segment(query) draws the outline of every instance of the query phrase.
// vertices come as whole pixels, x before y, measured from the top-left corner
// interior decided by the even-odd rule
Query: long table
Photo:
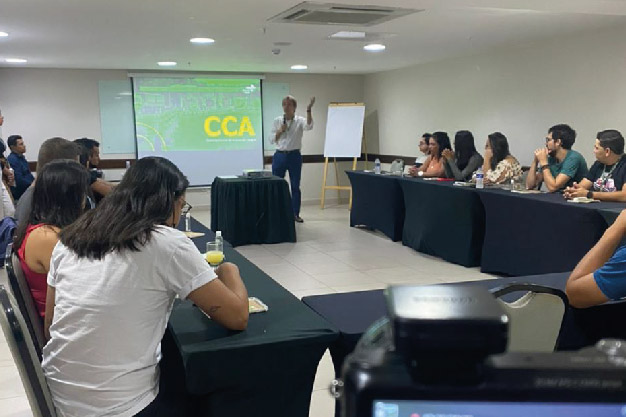
[[[566,202],[561,194],[520,194],[501,189],[488,187],[479,191],[475,188],[454,186],[451,181],[436,181],[360,172],[348,172],[353,188],[353,199],[359,203],[352,207],[351,225],[362,225],[380,230],[394,240],[399,236],[396,231],[402,223],[402,243],[421,252],[437,256],[447,261],[466,266],[481,266],[481,271],[512,276],[542,274],[571,270],[582,257],[597,241],[606,229],[626,206],[622,203],[602,203],[580,204]],[[401,194],[404,205],[404,214],[398,202]]]
[[[437,256],[447,261],[469,267],[480,266],[485,226],[485,212],[477,193],[471,188],[453,186],[451,181],[429,181],[413,178],[403,178],[398,181],[403,192],[406,211],[402,240],[403,244],[424,253]]]
[[[491,273],[515,276],[571,271],[582,258],[600,238],[607,227],[607,221],[599,210],[609,210],[617,205],[623,208],[623,204],[611,203],[598,203],[580,204],[567,202],[561,194],[531,194],[521,195],[498,189],[486,189],[478,193],[484,206],[486,215],[485,232],[481,265],[481,271]]]
[[[351,183],[353,197],[350,215],[350,226],[357,226],[362,225],[382,232],[393,241],[402,240],[402,233],[405,217],[405,208],[403,195],[397,177],[386,175],[374,175],[359,171],[345,171]]]
[[[330,350],[336,374],[339,375],[346,356],[354,350],[357,342],[368,327],[377,320],[387,314],[383,290],[367,291],[303,297],[302,301],[335,326],[339,331],[339,338],[332,343]],[[585,309],[567,308],[558,343],[557,350],[574,350],[593,344],[602,338],[613,338],[626,339],[626,328],[620,319],[626,315],[626,302],[614,302]],[[569,273],[561,273],[505,278],[459,283],[461,285],[484,287],[490,289],[513,283],[531,283],[564,290]]]
[[[288,415],[308,417],[312,388],[318,364],[324,352],[339,335],[336,329],[227,244],[224,258],[238,266],[250,296],[256,296],[269,306],[269,312],[251,315],[247,329],[242,332],[230,331],[214,323],[189,301],[178,302],[173,309],[168,326],[168,333],[164,339],[164,374],[183,385],[185,390],[170,385],[169,390],[184,398],[185,414],[191,416],[248,416],[252,414],[262,416]],[[206,241],[213,238],[213,233],[194,220],[192,230],[206,233],[204,237],[193,239],[196,245],[202,252]]]

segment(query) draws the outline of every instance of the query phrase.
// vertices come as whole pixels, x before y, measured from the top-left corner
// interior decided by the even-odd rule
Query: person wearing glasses
[[[547,189],[551,192],[559,191],[567,187],[572,187],[574,182],[579,183],[587,174],[588,170],[586,162],[583,156],[578,152],[571,149],[576,140],[576,131],[566,124],[557,124],[549,129],[548,134],[545,140],[545,147],[538,149],[534,152],[534,157],[527,178],[526,183],[527,189],[534,189],[540,187],[541,183],[545,183]]]
[[[602,201],[609,201],[622,202],[626,201],[626,161],[624,157],[624,147],[625,143],[622,134],[616,130],[605,130],[598,133],[594,146],[594,152],[596,160],[589,171],[586,177],[580,181],[565,189],[564,196],[567,199],[572,199],[578,197],[585,197]]]
[[[248,322],[248,295],[237,268],[233,263],[223,263],[214,271],[188,237],[176,228],[182,213],[190,207],[184,200],[189,181],[172,162],[162,157],[144,157],[130,167],[117,187],[94,209],[87,212],[75,222],[61,231],[60,240],[52,254],[48,282],[44,329],[49,340],[44,348],[42,366],[59,416],[131,416],[178,415],[181,410],[166,410],[167,401],[159,396],[159,362],[161,358],[160,344],[176,297],[190,300],[216,323],[232,330],[245,330]]]

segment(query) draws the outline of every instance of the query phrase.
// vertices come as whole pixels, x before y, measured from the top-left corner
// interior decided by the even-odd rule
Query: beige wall
[[[302,154],[323,154],[327,105],[332,101],[364,101],[366,105],[365,133],[369,152],[385,154],[417,155],[417,138],[423,131],[468,129],[474,132],[478,148],[482,148],[487,134],[499,129],[509,137],[512,151],[525,165],[530,162],[533,149],[542,145],[548,127],[559,122],[569,123],[580,133],[575,147],[592,163],[593,159],[591,148],[597,131],[608,128],[626,131],[626,76],[626,29],[619,28],[511,48],[494,50],[489,53],[363,76],[351,75],[267,74],[266,81],[289,83],[292,93],[299,101],[302,114],[310,96],[318,97],[313,114],[316,124],[314,130],[305,133]],[[101,136],[97,80],[124,79],[127,72],[108,70],[2,69],[0,71],[0,105],[6,119],[2,137],[19,131],[25,138],[28,146],[27,158],[34,161],[40,142],[54,134],[66,137]],[[304,164],[302,181],[303,203],[316,203],[320,198],[323,164]],[[349,167],[349,163],[340,163],[340,183],[347,184],[343,171]],[[197,204],[208,204],[206,191],[199,191]],[[110,178],[118,178],[121,171],[110,172]],[[335,175],[331,169],[329,184],[334,184]],[[328,192],[329,199],[336,199],[336,192]]]
[[[543,146],[547,130],[551,125],[562,122],[571,124],[579,134],[574,148],[579,150],[591,165],[593,159],[592,148],[596,133],[600,130],[611,128],[626,132],[626,28],[545,41],[523,47],[495,50],[483,55],[460,58],[365,76],[366,136],[373,141],[369,148],[380,147],[381,154],[417,155],[417,137],[425,131],[441,130],[448,131],[452,140],[453,132],[462,129],[472,130],[477,141],[477,149],[482,150],[487,134],[501,130],[509,139],[512,152],[524,165],[531,162],[533,149]]]
[[[11,68],[1,68],[0,73],[0,104],[5,120],[2,133],[5,138],[12,134],[19,134],[23,136],[27,147],[26,158],[32,161],[36,160],[40,144],[49,137],[58,136],[70,139],[85,137],[99,138],[101,134],[98,89],[98,80],[110,80],[127,79],[127,72],[118,70],[83,70]]]

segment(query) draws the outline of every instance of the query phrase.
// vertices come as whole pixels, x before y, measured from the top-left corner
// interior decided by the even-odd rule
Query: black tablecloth
[[[352,206],[350,214],[350,226],[356,226],[363,225],[380,231],[394,241],[402,240],[402,230],[404,223],[405,213],[404,200],[398,180],[399,177],[388,175],[377,175],[360,171],[346,171],[352,186]]]
[[[386,309],[383,290],[369,291],[304,297],[302,301],[339,329],[340,335],[330,348],[334,366],[338,376],[346,355],[353,351],[359,338],[374,321],[386,315]],[[620,319],[626,316],[626,302],[616,302],[585,309],[567,308],[558,343],[557,350],[574,350],[591,345],[603,338],[615,338],[626,339],[626,327]],[[569,273],[562,273],[506,278],[460,283],[462,285],[478,285],[489,289],[513,283],[533,283],[564,290]],[[510,294],[508,300],[517,294]]]
[[[626,205],[617,205],[619,206],[609,208],[603,207],[597,210],[602,216],[609,226],[612,224],[623,210],[626,209]]]
[[[216,177],[211,185],[211,229],[215,231],[220,230],[226,240],[234,246],[249,244],[296,242],[296,237],[293,209],[291,203],[291,199],[287,182],[283,179],[276,177],[258,179],[232,178],[227,179]]]
[[[403,193],[406,211],[402,239],[403,244],[421,252],[437,256],[450,262],[470,267],[480,265],[484,234],[485,212],[476,191],[472,188],[453,186],[451,181],[440,182],[413,178],[401,178],[399,180]]]
[[[482,252],[481,271],[514,276],[570,271],[599,239],[607,228],[607,222],[599,210],[605,209],[611,214],[614,210],[624,208],[622,203],[600,203],[580,204],[567,202],[561,194],[532,194],[522,195],[503,190],[486,189],[478,192],[485,209],[486,220],[484,244]]]
[[[214,323],[189,301],[179,302],[174,308],[168,324],[168,334],[163,344],[171,350],[173,345],[179,355],[179,361],[184,371],[183,377],[189,397],[188,415],[220,416],[273,416],[277,415],[308,416],[313,383],[318,364],[325,350],[338,336],[336,329],[268,276],[235,250],[227,245],[225,249],[226,260],[238,266],[250,296],[256,296],[269,306],[269,312],[251,315],[247,330],[240,332],[230,331]],[[209,231],[194,221],[192,230],[209,233],[207,237],[194,241],[200,250],[204,251],[204,242],[211,236]]]

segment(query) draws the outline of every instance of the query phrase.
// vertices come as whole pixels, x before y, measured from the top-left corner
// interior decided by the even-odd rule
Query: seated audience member
[[[521,178],[523,173],[521,166],[517,159],[510,154],[507,138],[501,132],[494,132],[488,136],[485,147],[484,161],[483,165],[484,179],[484,184],[500,184],[508,182],[512,179],[517,180]]]
[[[2,203],[1,207],[2,211],[0,214],[0,219],[7,217],[13,217],[15,213],[15,208],[11,192],[10,191],[10,186],[15,185],[14,176],[9,164],[4,155],[6,148],[3,141],[0,140],[0,165],[2,169],[2,179],[0,182],[0,191],[2,194]]]
[[[594,152],[596,160],[587,174],[586,178],[582,179],[580,183],[574,183],[572,187],[567,187],[564,193],[565,198],[570,199],[577,197],[586,197],[604,201],[626,201],[626,161],[624,157],[624,139],[620,132],[616,130],[605,130],[597,134],[597,138],[594,145]]]
[[[68,159],[78,161],[80,148],[75,144],[65,139],[58,137],[54,137],[43,142],[39,150],[37,164],[37,175],[50,162],[59,159]],[[15,217],[19,224],[22,219],[26,219],[30,211],[34,187],[34,183],[25,191],[20,199],[17,203],[15,211]]]
[[[88,151],[88,155],[89,169],[97,169],[100,161],[100,143],[94,139],[86,138],[82,138],[74,140],[74,142],[80,145],[85,147]],[[82,161],[83,165],[85,165]]]
[[[536,189],[543,181],[550,192],[558,191],[573,185],[574,182],[579,182],[586,176],[588,171],[586,162],[583,156],[578,152],[571,149],[575,142],[576,132],[569,125],[563,124],[559,124],[551,127],[545,140],[545,148],[537,149],[534,154],[534,158],[527,177],[526,183],[527,189]]]
[[[419,149],[422,154],[416,158],[414,165],[409,167],[408,174],[412,176],[416,176],[419,168],[425,162],[429,155],[429,141],[433,134],[428,133],[424,133],[420,139],[419,144]]]
[[[430,133],[424,133],[419,141],[419,150],[423,155],[418,156],[415,161],[415,165],[418,166],[422,165],[426,160],[429,154],[429,141],[432,136]]]
[[[7,159],[14,171],[15,181],[15,185],[11,187],[11,191],[16,202],[35,179],[29,168],[28,163],[24,155],[26,149],[23,138],[18,135],[13,135],[8,138],[7,143],[11,151],[11,152]]]
[[[15,245],[22,269],[39,313],[43,320],[45,309],[47,287],[46,278],[50,268],[50,260],[54,246],[58,241],[58,234],[60,230],[73,222],[83,213],[88,187],[88,174],[80,164],[71,160],[58,160],[48,164],[39,172],[32,196],[32,208],[28,216],[20,225],[16,234]]]
[[[450,141],[446,132],[440,132],[434,132],[429,140],[429,155],[424,163],[417,169],[410,171],[410,175],[414,176],[433,177],[441,177],[445,176],[445,170],[443,164],[442,152],[446,149],[451,149]]]
[[[88,138],[84,138],[73,141],[81,147],[80,163],[88,169],[90,174],[90,185],[93,192],[99,197],[103,197],[109,194],[112,190],[114,186],[110,183],[103,180],[97,176],[97,170],[95,169],[100,160],[99,155],[99,142]]]
[[[15,185],[15,179],[13,171],[5,155],[6,147],[5,141],[0,137],[0,163],[2,170],[2,180],[4,187],[8,190]],[[0,127],[3,125],[4,119],[0,109]],[[8,194],[13,205],[12,194],[9,191]]]
[[[59,243],[53,251],[48,280],[45,329],[50,338],[44,350],[42,366],[56,407],[61,415],[75,416],[96,415],[141,416],[149,416],[162,405],[158,396],[160,345],[175,297],[189,299],[216,322],[230,329],[244,330],[248,321],[248,294],[235,265],[225,262],[214,272],[191,240],[175,227],[188,208],[184,195],[189,181],[171,161],[159,157],[147,157],[139,160],[129,168],[119,185],[96,208],[85,213],[78,221],[62,230]]]
[[[457,181],[466,181],[471,179],[473,172],[483,165],[483,157],[476,151],[473,134],[467,130],[457,131],[455,136],[454,151],[447,149],[442,152],[446,177],[453,178]]]
[[[618,300],[626,297],[626,245],[619,246],[626,235],[626,210],[623,210],[615,221],[605,232],[598,242],[582,259],[571,274],[566,285],[566,293],[572,306],[578,308],[585,308],[604,303],[610,300]]]

